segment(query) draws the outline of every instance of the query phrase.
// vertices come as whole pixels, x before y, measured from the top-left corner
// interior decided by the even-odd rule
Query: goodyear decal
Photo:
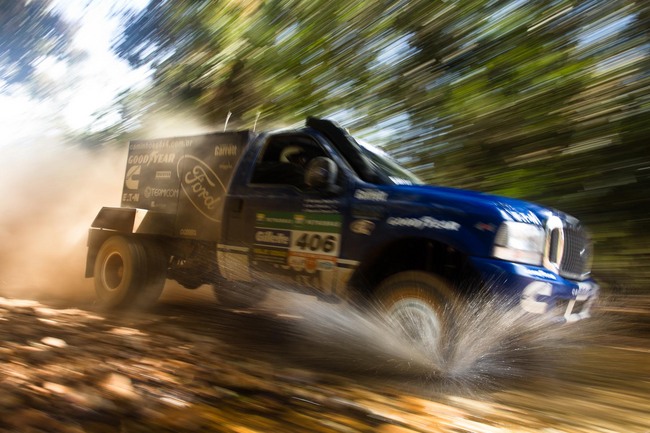
[[[421,230],[426,229],[435,229],[457,231],[460,229],[461,225],[454,221],[441,220],[428,216],[424,216],[420,217],[391,217],[386,220],[387,224],[392,226],[408,228],[413,228]]]

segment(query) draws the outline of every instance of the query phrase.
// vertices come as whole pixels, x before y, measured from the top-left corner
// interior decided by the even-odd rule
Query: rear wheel
[[[407,338],[419,344],[425,348],[435,348],[440,342],[444,335],[446,326],[444,311],[445,307],[452,299],[452,288],[442,277],[422,271],[405,271],[389,277],[380,284],[376,292],[377,300],[390,325],[395,327]]]
[[[158,299],[164,286],[166,269],[166,256],[160,247],[154,243],[144,242],[139,239],[120,236],[113,236],[106,240],[99,250],[94,269],[95,280],[95,289],[100,305],[107,308],[113,308],[131,306],[139,308],[145,308],[150,306]]]
[[[146,254],[147,266],[146,279],[143,283],[139,292],[136,296],[135,305],[142,308],[148,308],[157,302],[163,290],[166,280],[169,262],[169,258],[162,247],[158,243],[151,241],[143,241]]]

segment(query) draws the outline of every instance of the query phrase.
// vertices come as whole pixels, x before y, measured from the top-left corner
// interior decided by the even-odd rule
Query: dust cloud
[[[0,160],[0,172],[3,180],[0,184],[0,195],[3,201],[0,213],[0,296],[24,298],[51,299],[86,299],[93,296],[91,281],[84,279],[87,230],[101,206],[119,206],[126,152],[125,146],[95,150],[54,143],[45,139],[42,143],[2,149],[4,154]]]
[[[2,199],[0,210],[0,296],[44,300],[84,301],[94,299],[94,291],[91,279],[85,279],[86,242],[88,229],[102,206],[120,206],[124,172],[128,150],[126,141],[90,149],[71,144],[63,144],[61,140],[45,136],[38,143],[32,142],[17,146],[3,146],[0,161],[0,195]],[[217,130],[217,125],[210,127],[189,116],[179,115],[150,116],[140,127],[137,138],[142,139],[200,134]]]

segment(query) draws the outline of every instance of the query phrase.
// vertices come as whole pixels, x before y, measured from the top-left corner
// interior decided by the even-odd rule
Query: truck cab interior
[[[289,134],[272,135],[257,158],[250,183],[257,184],[285,184],[294,186],[301,189],[305,188],[305,170],[309,162],[316,157],[326,156],[324,149],[311,138],[305,135]]]

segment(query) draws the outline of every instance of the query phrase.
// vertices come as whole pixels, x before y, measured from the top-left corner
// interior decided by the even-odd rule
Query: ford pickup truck
[[[416,339],[418,333],[439,334],[444,328],[441,311],[449,301],[469,299],[483,286],[516,299],[521,309],[533,314],[547,314],[567,323],[587,318],[600,289],[590,276],[592,246],[589,235],[578,220],[562,212],[524,201],[470,191],[426,185],[379,149],[354,138],[334,121],[309,117],[303,128],[258,133],[238,131],[130,142],[120,207],[102,207],[89,230],[86,277],[93,277],[99,303],[112,308],[146,307],[157,300],[168,278],[190,289],[211,284],[219,301],[232,306],[252,305],[262,300],[272,288],[312,293],[325,301],[379,302],[388,318],[399,324]]]

